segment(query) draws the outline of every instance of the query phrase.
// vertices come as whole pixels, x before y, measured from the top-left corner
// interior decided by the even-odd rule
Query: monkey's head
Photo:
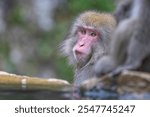
[[[93,11],[88,11],[79,15],[76,19],[72,26],[71,30],[69,31],[69,35],[63,45],[63,50],[70,60],[70,63],[76,65],[76,67],[82,67],[89,63],[92,63],[101,56],[106,53],[108,47],[107,47],[110,41],[110,36],[112,32],[116,25],[116,22],[112,15]]]
[[[114,13],[115,19],[116,17],[117,23],[118,23],[123,20],[129,18],[131,14],[130,13],[131,10],[133,6],[133,0],[119,0],[117,7]]]

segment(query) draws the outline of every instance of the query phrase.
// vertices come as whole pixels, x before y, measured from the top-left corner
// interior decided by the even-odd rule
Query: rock
[[[111,78],[109,74],[104,76],[100,78],[92,78],[82,83],[83,84],[79,87],[73,87],[73,85],[64,80],[52,78],[48,79],[33,77],[18,75],[0,71],[0,99],[106,99],[150,99],[150,73],[139,72],[135,71],[128,71],[124,72],[119,75]]]
[[[100,78],[93,78],[82,83],[82,84],[79,90],[80,90],[80,94],[81,98],[88,99],[150,99],[150,73],[141,72],[133,71],[126,71],[122,73],[119,76],[111,77],[108,75],[106,75]]]
[[[0,99],[68,99],[69,97],[65,95],[71,94],[72,90],[72,85],[68,82],[64,80],[53,78],[48,78],[46,79],[34,77],[24,76],[20,75],[12,74],[6,72],[0,71]]]
[[[0,75],[0,89],[18,89],[22,90],[20,89],[27,90],[31,89],[34,90],[32,89],[39,90],[37,89],[42,90],[40,89],[48,90],[52,90],[56,91],[56,90],[60,91],[65,89],[66,88],[72,86],[67,81],[59,79],[53,78],[48,78],[46,79],[34,77],[24,76],[20,75],[12,74],[6,72],[2,72],[1,70]]]

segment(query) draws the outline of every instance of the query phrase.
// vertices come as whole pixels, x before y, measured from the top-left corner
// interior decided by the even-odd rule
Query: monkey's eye
[[[93,37],[95,37],[97,35],[96,32],[92,32],[89,34]]]

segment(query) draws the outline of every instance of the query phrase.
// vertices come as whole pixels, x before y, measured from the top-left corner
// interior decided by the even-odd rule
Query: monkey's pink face
[[[89,56],[92,52],[92,47],[94,44],[95,43],[98,41],[99,35],[98,31],[95,31],[97,30],[87,28],[79,27],[76,34],[77,34],[77,42],[73,48],[73,52],[76,59],[78,60],[83,59],[89,57]]]

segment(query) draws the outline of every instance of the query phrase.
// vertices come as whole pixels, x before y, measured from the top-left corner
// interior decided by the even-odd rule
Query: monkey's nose
[[[81,47],[84,46],[85,43],[83,39],[79,42],[79,46]]]

